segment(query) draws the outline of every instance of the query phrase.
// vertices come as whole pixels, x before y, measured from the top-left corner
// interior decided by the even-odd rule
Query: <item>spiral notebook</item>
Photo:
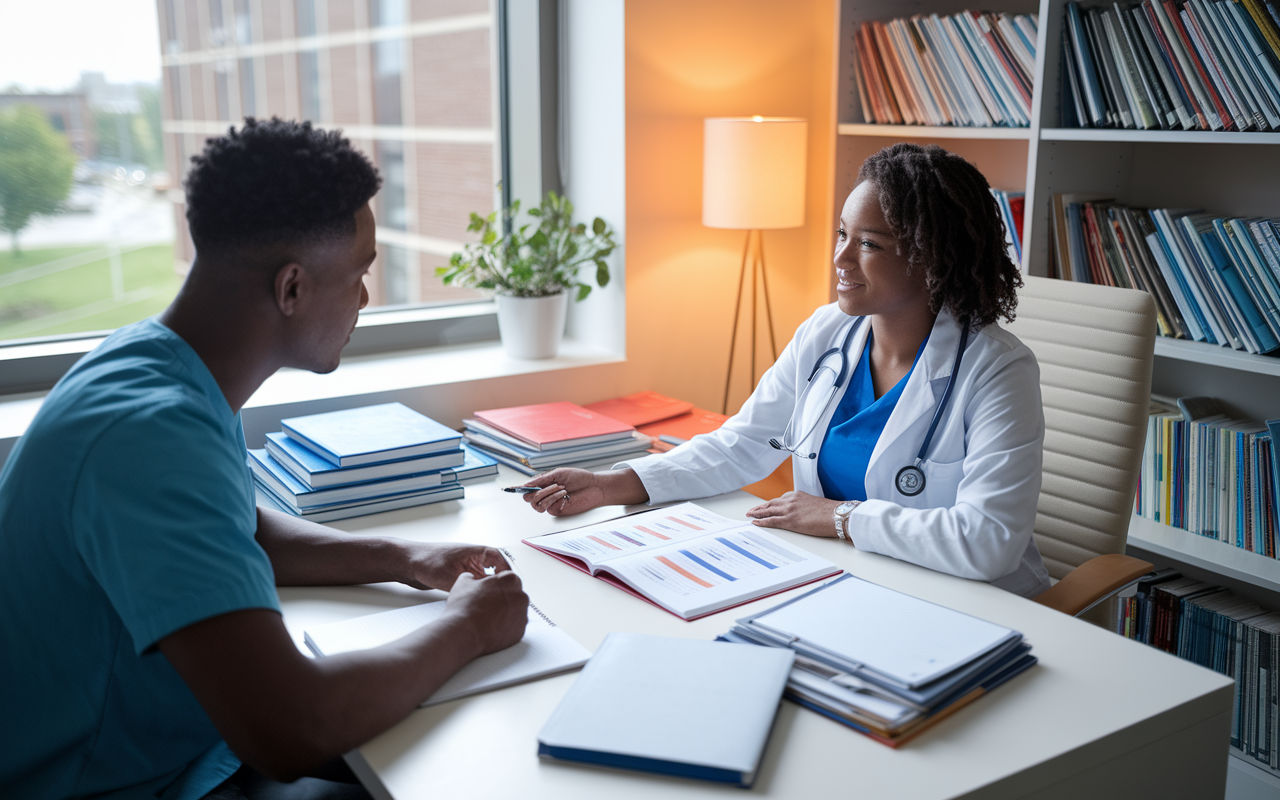
[[[528,625],[522,640],[509,648],[475,659],[461,669],[421,705],[428,706],[577,669],[587,662],[591,654],[555,624],[534,605],[530,604]],[[436,601],[317,626],[304,632],[304,641],[318,657],[381,646],[396,640],[439,618],[444,612],[446,601]]]

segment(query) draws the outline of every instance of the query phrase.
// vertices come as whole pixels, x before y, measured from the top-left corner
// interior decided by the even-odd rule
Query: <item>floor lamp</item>
[[[708,227],[747,230],[742,258],[722,410],[726,415],[744,286],[750,264],[751,282],[751,388],[756,383],[756,345],[758,322],[757,278],[761,284],[773,360],[777,358],[764,257],[762,230],[800,227],[804,224],[807,121],[799,118],[752,117],[704,119],[703,224]]]

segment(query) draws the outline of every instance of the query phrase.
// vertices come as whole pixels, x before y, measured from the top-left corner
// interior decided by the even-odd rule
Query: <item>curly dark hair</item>
[[[971,162],[938,146],[897,143],[876,152],[862,164],[857,182],[872,181],[878,190],[879,204],[892,233],[905,248],[910,268],[924,268],[933,312],[946,306],[957,319],[968,319],[974,328],[988,325],[1000,318],[1010,322],[1014,319],[1021,274],[1006,252],[1004,221],[986,179]]]
[[[251,247],[314,242],[355,234],[355,213],[377,193],[382,180],[375,166],[338,131],[315,130],[309,122],[286,121],[274,117],[266,122],[247,117],[239,130],[229,128],[227,135],[209,140],[202,153],[192,158],[192,167],[184,183],[187,204],[186,215],[197,253],[217,253]]]

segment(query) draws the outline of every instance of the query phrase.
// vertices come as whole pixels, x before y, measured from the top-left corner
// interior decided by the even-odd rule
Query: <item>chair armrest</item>
[[[1152,563],[1121,554],[1106,554],[1091,559],[1078,567],[1052,587],[1033,599],[1037,602],[1066,614],[1077,616],[1151,571],[1153,567]]]

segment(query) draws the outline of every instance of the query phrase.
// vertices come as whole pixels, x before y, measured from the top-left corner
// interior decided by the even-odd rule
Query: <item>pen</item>
[[[673,436],[663,434],[658,437],[660,441],[675,446],[681,445],[687,442],[688,440]]]
[[[526,494],[538,491],[546,487],[526,486],[512,486],[503,488],[503,492]]]

